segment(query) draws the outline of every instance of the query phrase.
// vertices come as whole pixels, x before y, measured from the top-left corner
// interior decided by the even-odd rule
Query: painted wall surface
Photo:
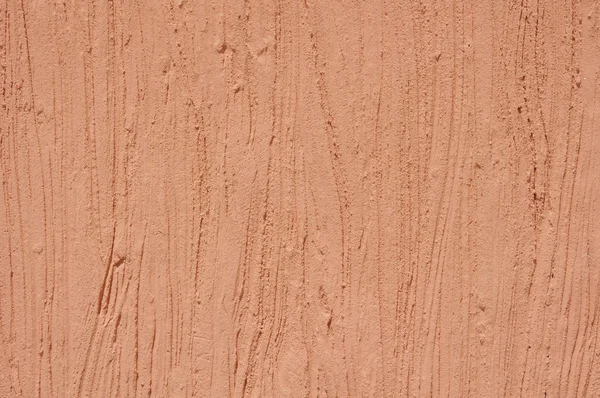
[[[0,397],[600,397],[600,5],[599,0],[363,0],[146,0],[1,0],[0,13]]]

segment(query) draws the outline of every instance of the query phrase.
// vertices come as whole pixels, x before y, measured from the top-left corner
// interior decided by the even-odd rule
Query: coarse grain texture
[[[600,397],[600,0],[147,0],[0,0],[0,397]]]

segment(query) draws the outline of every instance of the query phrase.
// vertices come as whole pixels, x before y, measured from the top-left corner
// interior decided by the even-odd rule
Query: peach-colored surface
[[[0,9],[0,397],[600,397],[600,2],[596,0],[559,1],[307,0],[44,1],[3,0]]]

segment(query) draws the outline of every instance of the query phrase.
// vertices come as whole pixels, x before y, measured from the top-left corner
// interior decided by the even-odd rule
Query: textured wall
[[[0,397],[189,397],[428,397],[599,397],[600,391],[600,1],[596,0],[363,0],[203,0],[143,0],[2,0],[0,7]]]

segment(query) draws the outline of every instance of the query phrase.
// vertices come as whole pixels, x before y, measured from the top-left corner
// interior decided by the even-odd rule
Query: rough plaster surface
[[[0,397],[600,397],[600,3],[596,0],[420,0],[287,0],[147,0],[1,0],[0,19]]]

